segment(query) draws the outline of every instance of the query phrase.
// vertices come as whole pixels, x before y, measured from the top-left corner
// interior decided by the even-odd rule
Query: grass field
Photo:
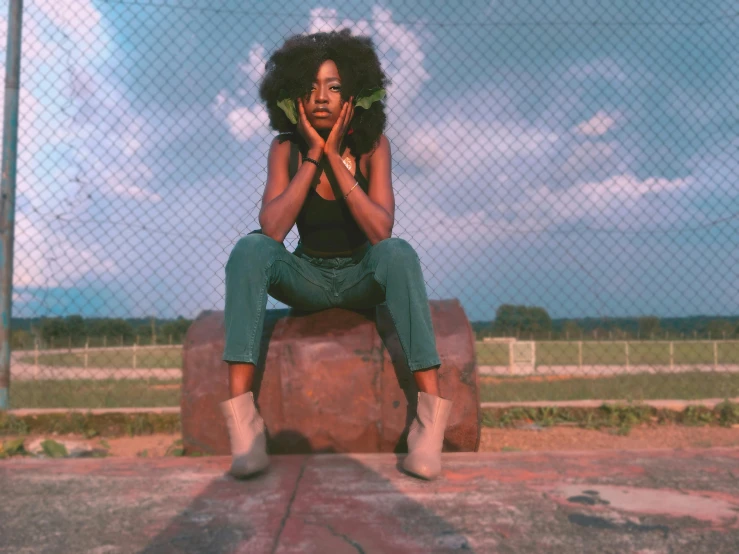
[[[481,377],[481,401],[488,402],[604,399],[621,400],[728,398],[739,397],[739,374],[683,372],[666,374],[633,374],[597,378],[529,377]],[[127,379],[123,380],[62,380],[12,381],[11,394],[11,408],[95,408],[180,406],[180,380]],[[537,365],[578,365],[578,343],[554,342],[538,342],[537,347]],[[583,342],[583,365],[621,365],[623,361],[623,343]],[[182,363],[180,348],[148,348],[137,350],[137,368],[180,368]],[[679,342],[675,341],[674,348],[674,364],[713,364],[713,342]],[[669,365],[669,343],[634,342],[629,344],[631,365],[646,364]],[[88,352],[88,367],[132,368],[132,348]],[[477,342],[476,347],[478,365],[508,365],[508,345]],[[84,362],[83,353],[74,351],[39,355],[40,364],[62,367],[82,367]],[[720,363],[739,363],[739,341],[717,342]],[[33,364],[33,356],[24,356],[21,361]]]
[[[727,398],[739,397],[739,374],[717,373],[682,373],[678,374],[638,374],[589,379],[583,378],[549,378],[533,377],[503,378],[481,377],[481,402],[538,401],[546,400],[553,401],[597,399],[625,400]],[[179,406],[181,381],[177,380],[84,380],[18,381],[13,383],[11,389],[11,408],[98,408]]]
[[[180,368],[182,364],[182,348],[155,348],[136,349],[136,368]],[[106,368],[112,368],[116,369],[133,367],[133,350],[130,346],[124,349],[110,348],[103,350],[92,350],[88,352],[88,360],[87,367]],[[84,367],[84,351],[78,350],[74,350],[67,352],[59,352],[44,354],[39,354],[38,361],[40,365],[63,367]],[[22,356],[21,361],[25,363],[34,363],[34,356]]]
[[[594,342],[584,341],[582,345],[582,365],[626,365],[625,347],[623,342]],[[578,343],[561,341],[541,341],[536,343],[536,365],[578,365]],[[675,365],[714,364],[714,341],[674,341],[673,346],[673,361]],[[670,342],[636,342],[629,342],[629,365],[670,365]],[[492,365],[505,366],[509,364],[509,348],[507,344],[476,342],[475,346],[478,365]],[[739,364],[739,341],[716,341],[719,364]]]
[[[555,401],[601,399],[635,400],[668,399],[734,398],[739,397],[739,374],[721,373],[691,373],[674,374],[642,374],[615,376],[598,378],[553,378],[547,379],[530,377],[508,378],[481,378],[481,402]]]
[[[584,341],[582,345],[582,365],[626,365],[624,342],[594,342]],[[542,341],[536,343],[536,365],[578,365],[578,342]],[[673,346],[673,361],[675,365],[704,364],[714,364],[714,341],[674,341]],[[670,343],[666,342],[629,342],[629,365],[668,365],[670,361]],[[137,349],[136,368],[180,368],[182,363],[182,350],[170,347]],[[93,350],[88,353],[88,367],[113,368],[133,368],[133,349],[128,347],[123,349],[111,348],[104,350]],[[508,366],[509,362],[508,344],[477,342],[475,346],[478,365]],[[39,355],[39,364],[63,367],[84,367],[84,352],[80,350]],[[739,364],[739,341],[716,341],[719,364]],[[20,359],[25,363],[34,363],[33,355],[25,355]]]
[[[150,380],[146,379],[106,380],[76,380],[32,381],[16,381],[11,384],[11,408],[91,408],[150,407],[172,407],[180,405],[181,380]]]

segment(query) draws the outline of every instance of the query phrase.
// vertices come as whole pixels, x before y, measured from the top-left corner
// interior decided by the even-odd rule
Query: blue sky
[[[554,317],[719,314],[739,314],[739,183],[739,11],[734,2],[518,2],[345,2],[340,4],[289,2],[268,9],[257,2],[29,0],[25,4],[13,312],[15,316],[61,315],[190,317],[223,306],[223,266],[237,238],[256,227],[271,132],[256,91],[265,59],[289,34],[344,27],[373,38],[392,83],[387,102],[396,202],[395,235],[409,240],[420,254],[430,298],[459,298],[470,319],[492,319],[500,303],[540,305]],[[298,240],[295,229],[288,238],[290,250]]]

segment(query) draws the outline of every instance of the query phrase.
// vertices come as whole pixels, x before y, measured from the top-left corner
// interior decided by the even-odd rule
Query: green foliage
[[[715,410],[718,414],[718,421],[720,425],[728,427],[739,423],[739,404],[733,403],[727,400],[724,401],[716,406]]]
[[[620,435],[627,435],[634,426],[649,423],[653,424],[716,425],[729,426],[739,423],[739,405],[726,400],[712,409],[702,406],[688,406],[684,411],[661,410],[642,404],[604,404],[597,408],[527,407],[491,408],[483,410],[481,425],[488,427],[519,427],[523,424],[535,423],[542,426],[569,424],[576,423],[580,428],[596,429],[607,428]]]
[[[4,412],[0,412],[0,436],[6,435],[24,435],[28,434],[28,424],[23,418]]]
[[[0,458],[5,458],[16,455],[24,455],[28,453],[25,450],[23,438],[17,438],[15,439],[9,440],[2,443],[0,447]]]
[[[280,99],[278,100],[276,104],[286,115],[292,124],[298,124],[298,112],[296,102],[293,98],[289,97],[285,91],[281,90],[279,95]]]
[[[68,456],[68,452],[64,444],[62,444],[50,439],[42,441],[41,446],[43,451],[46,456],[53,458],[59,458]]]
[[[660,319],[655,316],[643,316],[638,319],[638,331],[640,338],[647,339],[660,330]]]
[[[11,332],[11,349],[14,350],[27,349],[33,347],[33,338],[31,334],[27,331],[22,329],[13,329]]]
[[[193,321],[194,320],[186,319],[181,316],[176,319],[177,320],[170,321],[162,325],[159,333],[164,341],[167,337],[171,336],[177,340],[177,342],[181,341],[184,337]]]
[[[550,331],[552,327],[552,321],[548,313],[544,308],[532,306],[514,305],[504,304],[497,309],[495,323],[493,327],[495,334],[499,336],[508,336],[535,335]]]
[[[172,443],[165,452],[165,456],[184,456],[185,452],[183,446],[183,442],[180,438]]]
[[[375,87],[371,89],[360,91],[360,92],[355,99],[355,106],[368,110],[372,103],[382,100],[386,94],[386,89],[379,87]]]

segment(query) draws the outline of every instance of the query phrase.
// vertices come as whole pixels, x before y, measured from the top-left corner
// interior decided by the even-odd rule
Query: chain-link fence
[[[266,59],[289,35],[344,28],[372,38],[391,84],[386,101],[396,212],[393,234],[411,242],[422,260],[429,298],[459,298],[477,334],[478,365],[485,378],[484,400],[739,397],[739,11],[735,2],[489,2],[406,2],[321,4],[194,0],[25,0],[23,20],[13,303],[12,408],[178,405],[182,338],[191,320],[203,310],[224,309],[224,264],[235,241],[256,227],[266,173],[267,152],[273,135],[257,92]],[[294,228],[284,243],[292,252],[299,239]]]

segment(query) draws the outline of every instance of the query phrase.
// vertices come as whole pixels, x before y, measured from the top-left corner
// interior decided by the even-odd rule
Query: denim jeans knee
[[[243,262],[248,261],[250,265],[261,266],[273,259],[275,253],[285,249],[284,245],[268,236],[261,233],[261,229],[250,233],[238,240],[231,252],[225,268],[227,272],[234,264],[243,265]]]

